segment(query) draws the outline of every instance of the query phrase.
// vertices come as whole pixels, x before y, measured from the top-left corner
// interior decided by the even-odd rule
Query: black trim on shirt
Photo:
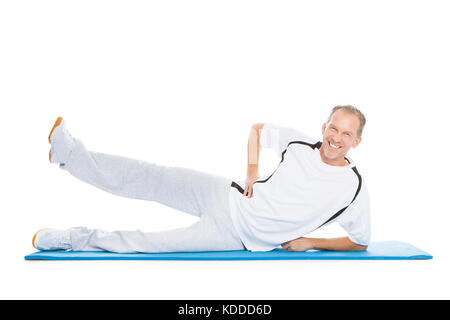
[[[238,184],[236,182],[232,181],[231,186],[236,188],[239,192],[243,194],[244,193],[244,189]]]
[[[318,148],[316,149],[320,149],[322,142],[320,141],[314,144],[303,141],[292,141],[290,142],[289,142],[286,148],[282,153],[281,156],[281,160],[277,167],[271,175],[264,180],[255,181],[254,183],[264,183],[268,181],[278,169],[280,165],[284,160],[284,155],[287,150],[288,146],[294,143],[299,144],[306,145],[312,148],[313,149]],[[240,185],[233,181],[232,180],[231,186],[236,188],[240,193],[244,194],[244,190]],[[346,160],[350,163],[347,159]]]
[[[358,171],[357,171],[356,167],[352,167],[353,172],[354,171],[358,178],[358,186],[355,195],[349,205],[340,210],[331,217],[326,221],[318,227],[316,229],[320,228],[321,227],[327,223],[335,219],[345,211],[353,202],[355,200],[361,189],[362,183],[362,178]]]
[[[271,175],[264,180],[255,181],[255,183],[263,183],[269,180],[278,169],[278,168],[283,161],[284,161],[284,154],[286,153],[288,146],[294,143],[299,144],[306,145],[312,148],[313,149],[318,148],[316,149],[320,149],[322,142],[320,142],[320,141],[314,144],[305,142],[303,141],[292,141],[290,142],[289,142],[286,148],[282,153],[281,156],[281,160],[277,167]]]
[[[317,229],[340,216],[354,201],[359,193],[361,189],[362,183],[362,178],[358,171],[356,167],[352,167],[352,169],[358,178],[358,186],[355,195],[349,205],[343,208],[336,213],[332,216],[326,221],[317,228]],[[284,155],[287,150],[288,146],[294,143],[310,146],[313,150],[314,148],[320,149],[322,142],[318,142],[314,144],[302,141],[292,141],[288,143],[286,149],[282,153],[282,158],[278,166],[272,174],[267,178],[265,180],[255,181],[255,183],[264,183],[268,181],[278,169],[279,165],[284,161]],[[231,186],[236,188],[241,194],[244,194],[244,189],[240,185],[233,181],[232,180]],[[346,161],[350,164],[350,161],[344,157]]]

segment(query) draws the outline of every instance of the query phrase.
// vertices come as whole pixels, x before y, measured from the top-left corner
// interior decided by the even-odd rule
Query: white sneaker
[[[65,164],[69,158],[73,147],[74,139],[69,132],[65,126],[65,122],[62,117],[58,117],[50,133],[48,138],[51,148],[49,154],[49,161],[53,163]]]
[[[68,250],[72,248],[70,236],[70,231],[68,230],[44,229],[40,229],[33,237],[32,243],[35,248],[39,250]]]

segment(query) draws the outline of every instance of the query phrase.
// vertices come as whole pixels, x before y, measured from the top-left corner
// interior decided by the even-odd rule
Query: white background
[[[52,298],[198,299],[449,299],[450,295],[448,232],[450,224],[448,205],[448,130],[450,70],[448,2],[444,1],[89,1],[0,1],[0,109],[1,169],[0,298],[48,299]],[[252,123],[269,122],[295,128],[321,140],[321,127],[333,105],[354,104],[365,113],[368,121],[361,145],[350,153],[367,182],[372,202],[372,241],[397,240],[411,243],[435,256],[431,261],[192,261],[105,261],[29,262],[22,257],[34,251],[30,241],[35,231],[44,227],[65,228],[80,226],[110,230],[163,230],[190,225],[197,219],[157,203],[117,197],[82,182],[48,161],[48,134],[57,116],[63,116],[72,135],[82,140],[88,149],[168,165],[188,167],[237,179],[245,179],[247,156],[247,141]],[[272,172],[279,161],[270,151],[262,150],[260,174]],[[343,231],[331,226],[316,236],[339,236]]]

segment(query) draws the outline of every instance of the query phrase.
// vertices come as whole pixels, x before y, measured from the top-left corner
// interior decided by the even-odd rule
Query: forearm
[[[259,165],[260,143],[260,132],[264,124],[256,124],[251,127],[248,142],[248,157],[247,176],[257,176],[258,174]]]
[[[359,245],[351,241],[348,237],[327,239],[321,238],[312,238],[300,237],[302,238],[295,239],[282,244],[283,248],[289,251],[305,251],[313,249],[317,250],[340,251],[364,251],[368,247]]]
[[[343,237],[341,238],[329,238],[331,239],[323,238],[308,238],[311,244],[311,249],[319,250],[342,251],[364,251],[368,247],[359,245],[353,242],[347,237]]]

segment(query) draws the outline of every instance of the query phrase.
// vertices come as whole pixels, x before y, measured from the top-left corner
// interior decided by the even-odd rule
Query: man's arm
[[[254,124],[251,128],[251,129],[248,142],[248,165],[253,167],[256,165],[257,168],[259,162],[260,142],[260,134],[264,126],[264,123],[257,123],[259,124]]]
[[[328,239],[322,238],[312,238],[300,237],[302,238],[295,239],[282,244],[283,248],[289,251],[306,251],[312,249],[318,250],[339,251],[365,251],[367,248],[367,246],[363,246],[355,243],[351,241],[349,237],[335,238]]]
[[[252,125],[248,141],[248,157],[247,176],[246,183],[244,191],[244,196],[252,197],[253,193],[253,187],[252,189],[253,184],[259,177],[258,169],[259,169],[260,138],[261,131],[264,126],[264,123],[260,123]]]

